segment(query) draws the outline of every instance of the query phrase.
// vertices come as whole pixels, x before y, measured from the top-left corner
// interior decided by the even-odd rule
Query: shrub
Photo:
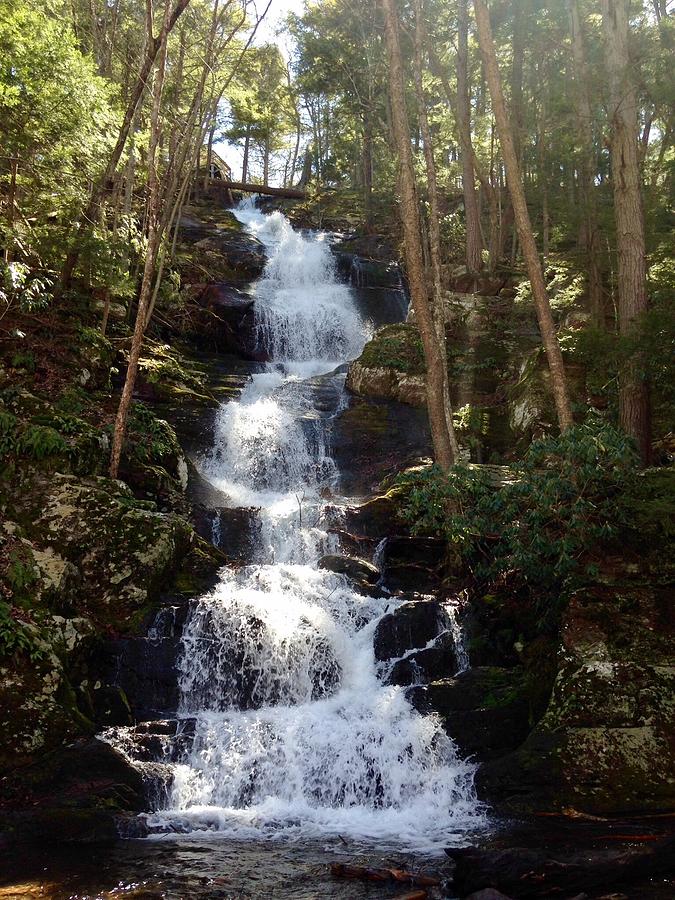
[[[500,485],[495,483],[494,471],[456,465],[446,476],[435,466],[397,478],[403,490],[402,515],[411,523],[413,532],[445,536],[478,578],[493,580],[510,572],[534,590],[554,591],[562,597],[584,577],[595,573],[592,558],[600,543],[606,544],[630,523],[630,502],[638,483],[637,459],[630,439],[607,423],[592,422],[574,427],[561,436],[542,438],[531,445],[522,462],[512,468]]]

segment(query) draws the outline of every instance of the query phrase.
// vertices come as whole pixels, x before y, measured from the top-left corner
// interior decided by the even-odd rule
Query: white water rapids
[[[453,843],[484,822],[473,789],[474,765],[461,760],[435,717],[418,715],[406,700],[404,688],[384,685],[378,677],[372,639],[378,620],[400,600],[361,596],[345,577],[317,568],[320,556],[336,550],[325,519],[335,505],[336,467],[329,454],[329,421],[342,402],[344,374],[330,374],[359,353],[370,331],[360,316],[350,287],[336,281],[331,250],[321,234],[306,236],[295,231],[279,212],[263,216],[250,201],[236,209],[237,218],[267,246],[268,266],[256,287],[255,306],[259,338],[274,360],[248,384],[238,401],[224,403],[219,413],[214,448],[202,466],[202,474],[227,497],[231,507],[256,507],[260,524],[254,565],[223,571],[216,589],[195,603],[185,627],[180,662],[181,716],[196,733],[191,749],[173,765],[174,776],[167,807],[149,815],[150,829],[162,833],[216,833],[233,839],[332,838],[431,852]],[[317,390],[331,402],[317,407]]]

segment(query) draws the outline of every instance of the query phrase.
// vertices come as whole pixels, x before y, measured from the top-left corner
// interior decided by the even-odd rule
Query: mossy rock
[[[627,580],[590,586],[574,593],[563,616],[557,676],[545,714],[520,749],[480,772],[479,779],[488,800],[505,801],[510,808],[538,809],[571,806],[594,815],[618,815],[675,809],[675,746],[672,739],[675,728],[675,654],[675,620],[672,591],[668,587]]]
[[[358,360],[364,368],[390,368],[397,371],[413,375],[423,375],[425,371],[425,363],[422,342],[416,327],[408,324],[400,323],[383,326],[375,335],[365,346]]]
[[[14,499],[17,518],[32,542],[41,549],[55,547],[63,558],[77,567],[81,580],[73,602],[98,622],[119,626],[129,614],[151,601],[170,576],[189,548],[193,535],[191,527],[179,516],[157,512],[155,504],[137,501],[125,484],[105,478],[78,479],[74,476],[58,474],[48,479],[36,474],[30,484],[24,483]]]

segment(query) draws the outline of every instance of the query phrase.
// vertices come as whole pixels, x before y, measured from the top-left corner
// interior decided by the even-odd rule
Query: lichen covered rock
[[[346,383],[347,389],[359,396],[393,400],[413,406],[425,406],[424,358],[419,333],[414,326],[403,324],[387,325],[379,330],[373,339],[367,343],[360,357],[349,365]]]
[[[675,623],[672,595],[666,588],[626,582],[593,586],[576,592],[563,617],[557,676],[545,714],[520,749],[487,766],[478,774],[478,783],[486,795],[515,807],[571,806],[593,814],[618,814],[675,809],[675,658],[673,654]]]
[[[0,549],[9,561],[2,588],[4,618],[0,625],[0,769],[12,765],[16,754],[28,758],[71,737],[94,730],[86,664],[94,642],[102,631],[131,629],[155,601],[193,543],[193,533],[186,521],[175,515],[159,513],[153,503],[136,501],[127,485],[100,477],[81,478],[58,474],[48,476],[32,470],[6,489],[7,511],[15,521],[4,524]]]

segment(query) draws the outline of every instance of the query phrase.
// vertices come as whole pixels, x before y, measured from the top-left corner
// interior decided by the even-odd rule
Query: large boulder
[[[381,553],[381,562],[384,584],[390,591],[415,591],[421,593],[433,593],[440,587],[441,577],[448,573],[445,564],[448,553],[447,542],[441,539],[421,537],[394,535],[386,538]]]
[[[34,545],[53,556],[53,565],[61,561],[72,564],[78,570],[77,609],[90,615],[98,622],[117,626],[124,618],[154,599],[190,546],[193,533],[186,521],[174,514],[158,512],[152,501],[137,501],[124,483],[100,477],[86,478],[56,474],[48,478],[37,475],[29,483],[25,480],[16,502],[15,515]],[[60,598],[65,608],[72,607],[75,596]]]
[[[256,361],[264,361],[269,357],[264,348],[258,347],[253,298],[248,292],[235,284],[219,281],[206,284],[195,284],[190,287],[191,301],[196,308],[191,319],[190,328],[194,339],[202,346],[219,352],[232,353],[240,356],[244,359]]]
[[[134,719],[142,721],[175,714],[179,701],[179,677],[177,662],[180,652],[183,628],[189,608],[187,602],[163,607],[151,615],[143,635],[119,638],[105,643],[99,652],[98,667],[101,676],[97,684],[107,695],[115,688],[127,700]],[[125,724],[125,722],[108,720],[109,724]],[[96,703],[96,688],[93,694]]]
[[[265,248],[261,241],[249,234],[230,231],[217,230],[210,233],[195,244],[193,249],[206,254],[216,254],[223,259],[228,267],[247,279],[253,280],[259,277],[265,268],[266,260]]]
[[[434,600],[424,599],[417,599],[402,603],[381,619],[377,626],[374,637],[375,660],[382,661],[400,658],[410,650],[423,648],[445,631],[450,629],[450,619],[442,604]]]
[[[340,489],[343,494],[356,497],[371,494],[377,491],[382,480],[431,456],[431,443],[426,410],[391,401],[352,398],[348,407],[338,413],[331,424],[330,449],[340,472]]]
[[[250,563],[255,553],[260,526],[259,511],[256,507],[238,507],[234,508],[221,506],[211,507],[200,504],[193,509],[193,517],[197,533],[227,554],[228,558],[238,562]]]
[[[371,587],[376,584],[380,577],[380,573],[376,566],[365,560],[348,556],[332,555],[326,555],[319,559],[318,567],[346,576],[356,583]]]
[[[568,805],[592,814],[622,814],[675,808],[675,702],[675,661],[672,650],[675,627],[672,592],[663,587],[650,587],[627,580],[619,585],[597,585],[577,592],[570,602],[562,622],[558,670],[547,711],[523,745],[511,754],[486,765],[478,774],[478,784],[486,796],[516,808]]]
[[[414,406],[424,406],[426,402],[425,371],[424,355],[417,327],[399,323],[382,327],[365,346],[360,357],[349,365],[346,383],[347,389],[358,396],[392,400]]]
[[[4,524],[0,545],[16,561],[5,586],[13,602],[8,618],[9,628],[0,645],[0,768],[13,767],[17,753],[30,759],[68,739],[93,730],[95,679],[90,679],[91,655],[100,632],[130,630],[147,612],[176,571],[193,543],[193,531],[186,521],[173,514],[159,513],[153,503],[137,501],[124,484],[104,478],[82,478],[58,474],[47,476],[33,470],[5,490],[7,510],[17,521]],[[99,706],[110,706],[114,699],[108,696]]]
[[[435,679],[440,679],[457,670],[458,664],[455,643],[452,635],[446,631],[435,638],[430,646],[412,651],[394,663],[388,672],[386,678],[386,683],[404,686],[424,684]]]
[[[28,840],[55,842],[91,842],[116,839],[118,835],[117,821],[120,817],[141,811],[146,805],[145,786],[141,774],[124,756],[105,742],[95,739],[79,739],[68,746],[57,750],[20,770],[11,777],[0,780],[0,832],[10,843],[14,840]]]
[[[411,689],[409,699],[419,711],[427,713],[433,711],[440,716],[447,732],[454,740],[463,756],[471,756],[481,761],[502,756],[518,747],[526,737],[529,729],[529,705],[524,686],[522,668],[509,669],[494,667],[480,667],[466,670],[450,678],[445,678]]]

